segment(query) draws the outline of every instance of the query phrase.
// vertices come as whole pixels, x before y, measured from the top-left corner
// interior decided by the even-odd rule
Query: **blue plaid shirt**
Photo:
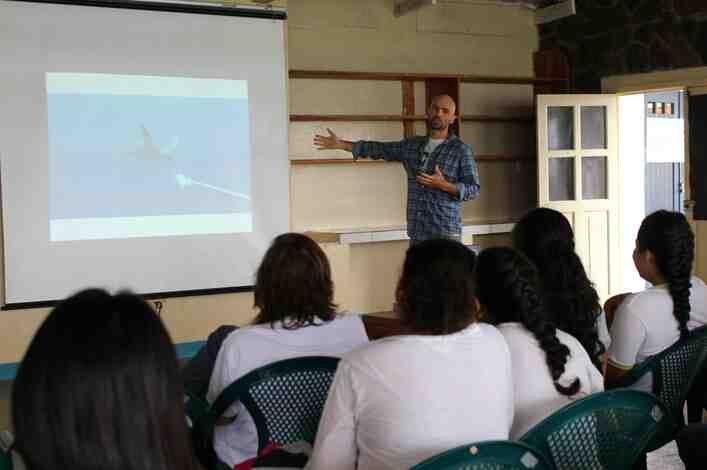
[[[442,143],[429,155],[425,155],[425,148],[428,140],[427,136],[418,136],[405,139],[399,142],[390,142],[386,143],[366,141],[355,142],[352,151],[354,158],[364,157],[402,162],[407,174],[408,184],[407,209],[407,233],[412,240],[423,240],[437,237],[460,236],[462,231],[461,214],[461,202],[477,198],[480,190],[478,171],[471,147],[450,133],[447,139]],[[417,183],[416,178],[418,172],[433,173],[437,164],[446,180],[456,185],[459,193],[458,197],[437,189],[429,189]]]

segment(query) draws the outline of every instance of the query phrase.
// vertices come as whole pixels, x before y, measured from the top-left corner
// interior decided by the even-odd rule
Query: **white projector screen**
[[[0,150],[5,270],[5,304],[15,304],[59,299],[84,287],[128,288],[140,293],[163,293],[251,286],[255,268],[271,239],[289,228],[286,71],[283,21],[259,18],[9,1],[0,0]]]

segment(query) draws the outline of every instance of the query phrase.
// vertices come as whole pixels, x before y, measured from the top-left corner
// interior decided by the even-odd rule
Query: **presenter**
[[[319,150],[330,149],[344,150],[352,153],[355,160],[361,157],[401,162],[406,170],[408,182],[407,201],[407,231],[411,245],[430,239],[441,238],[461,240],[462,225],[461,220],[461,202],[477,198],[480,190],[478,172],[471,147],[463,142],[448,129],[456,119],[456,104],[450,96],[442,95],[433,98],[427,112],[429,135],[410,137],[398,142],[348,141],[341,139],[328,128],[328,136],[315,135],[314,144]]]

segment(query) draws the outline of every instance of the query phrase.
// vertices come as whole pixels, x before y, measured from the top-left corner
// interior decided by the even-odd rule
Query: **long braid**
[[[582,345],[588,353],[595,366],[601,370],[601,357],[605,350],[604,345],[600,342],[596,322],[597,316],[601,311],[598,295],[593,285],[587,276],[581,261],[572,246],[555,239],[544,246],[535,263],[541,276],[540,282],[547,312],[547,318],[558,328],[574,336]]]
[[[657,269],[668,282],[668,290],[673,302],[673,313],[678,323],[681,339],[688,334],[687,324],[690,317],[690,302],[691,272],[694,259],[694,235],[684,215],[680,213],[662,210],[654,213],[645,218],[638,233],[638,247],[640,251],[649,250],[655,257]]]
[[[543,302],[547,311],[547,318],[558,328],[575,337],[589,354],[594,365],[601,370],[601,357],[606,347],[600,342],[597,327],[597,317],[601,312],[599,297],[582,264],[575,251],[573,230],[566,218],[560,212],[546,208],[536,208],[527,213],[516,225],[512,233],[514,247],[528,257],[538,269],[542,288]]]
[[[515,321],[519,322],[534,336],[545,353],[547,365],[555,387],[562,394],[570,396],[578,393],[581,383],[577,377],[570,386],[564,387],[558,381],[563,374],[570,352],[568,347],[560,342],[556,334],[556,327],[545,318],[545,314],[537,285],[537,273],[529,261],[519,253],[509,248],[491,248],[482,252],[478,259],[477,270],[478,298],[485,307],[492,323],[499,323]]]

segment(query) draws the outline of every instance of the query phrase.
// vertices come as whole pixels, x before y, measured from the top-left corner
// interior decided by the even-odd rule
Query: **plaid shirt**
[[[460,236],[462,231],[461,216],[461,202],[477,198],[480,190],[478,171],[471,147],[450,133],[447,139],[442,143],[429,155],[425,155],[425,148],[428,140],[427,136],[418,136],[405,139],[399,142],[384,143],[367,141],[359,141],[354,143],[352,152],[355,159],[362,157],[402,162],[407,174],[408,184],[407,211],[407,233],[412,240],[423,240],[437,237]],[[456,185],[459,195],[457,197],[437,189],[429,189],[417,183],[416,176],[419,172],[433,173],[437,164],[446,180]]]

